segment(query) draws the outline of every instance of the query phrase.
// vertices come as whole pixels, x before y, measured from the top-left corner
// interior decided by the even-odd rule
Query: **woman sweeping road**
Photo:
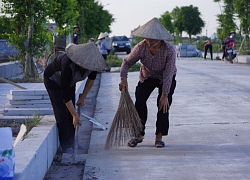
[[[176,82],[175,77],[177,71],[175,61],[176,63],[176,53],[174,47],[166,40],[172,40],[173,38],[169,32],[164,28],[157,18],[153,18],[153,19],[132,33],[132,35],[144,38],[144,40],[140,42],[134,47],[132,52],[125,58],[121,66],[120,77],[121,75],[121,81],[118,88],[122,91],[128,87],[127,78],[128,71],[130,67],[140,60],[141,66],[138,84],[135,91],[135,107],[139,115],[141,122],[143,126],[143,130],[135,137],[131,139],[128,143],[128,147],[135,147],[139,143],[143,141],[145,133],[145,124],[146,126],[148,112],[147,107],[147,100],[155,88],[158,88],[158,92],[157,103],[158,108],[156,124],[155,141],[154,145],[158,148],[164,147],[165,143],[163,142],[162,137],[168,135],[169,123],[169,109],[172,102],[172,96],[174,92],[176,86]]]

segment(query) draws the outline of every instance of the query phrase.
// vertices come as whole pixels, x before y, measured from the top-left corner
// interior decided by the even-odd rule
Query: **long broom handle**
[[[78,152],[78,137],[79,125],[77,124],[75,128],[74,144],[74,154],[75,156]],[[81,117],[80,108],[81,105],[78,105],[77,108],[77,112],[79,117]]]
[[[0,80],[4,82],[8,83],[17,87],[21,89],[28,89],[26,88],[21,86],[15,83],[1,77],[0,76]]]

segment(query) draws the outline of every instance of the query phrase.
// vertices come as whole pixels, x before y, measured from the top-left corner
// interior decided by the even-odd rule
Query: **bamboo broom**
[[[140,118],[136,110],[133,102],[131,98],[127,89],[126,89],[121,92],[121,94],[120,99],[117,111],[111,125],[106,141],[105,145],[105,149],[117,148],[124,145],[126,141],[132,138],[133,137],[137,137],[141,131],[142,130],[142,126]]]

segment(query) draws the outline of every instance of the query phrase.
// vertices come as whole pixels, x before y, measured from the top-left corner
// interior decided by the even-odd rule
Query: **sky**
[[[216,19],[217,19],[216,15],[221,13],[221,10],[222,4],[214,3],[214,0],[98,0],[104,7],[104,9],[109,11],[113,16],[115,18],[115,22],[111,24],[111,31],[110,36],[117,35],[125,35],[130,37],[131,31],[132,30],[144,24],[150,20],[155,17],[158,18],[167,11],[170,12],[176,7],[179,7],[192,5],[198,8],[201,14],[201,17],[205,23],[205,26],[202,31],[201,35],[206,35],[210,38],[213,33],[216,33],[216,29],[218,25]],[[182,36],[187,36],[184,32]]]
[[[125,35],[130,37],[131,31],[140,26],[144,24],[150,20],[155,17],[158,18],[167,11],[170,12],[176,7],[179,7],[192,5],[198,8],[201,14],[201,18],[205,21],[205,26],[202,31],[201,35],[205,35],[209,37],[214,33],[216,33],[216,29],[218,25],[216,19],[216,15],[220,14],[221,10],[222,4],[214,3],[214,0],[96,0],[104,6],[104,9],[108,10],[114,16],[115,22],[111,24],[111,31],[110,36],[117,35]],[[187,36],[184,32],[182,36]],[[1,6],[1,0],[0,1]]]

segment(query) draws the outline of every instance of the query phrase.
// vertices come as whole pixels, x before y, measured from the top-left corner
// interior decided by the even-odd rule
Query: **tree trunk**
[[[189,34],[189,44],[191,44],[191,34]]]
[[[248,49],[250,49],[250,39],[248,34],[246,37],[246,40]]]
[[[30,21],[28,29],[28,35],[27,42],[28,48],[27,46],[28,50],[25,58],[26,59],[25,64],[25,77],[30,78],[30,77],[34,78],[35,76],[35,67],[33,61],[33,42],[32,38],[33,40],[34,26],[34,15],[32,14],[30,18]],[[34,5],[32,3],[31,8],[32,10]]]

